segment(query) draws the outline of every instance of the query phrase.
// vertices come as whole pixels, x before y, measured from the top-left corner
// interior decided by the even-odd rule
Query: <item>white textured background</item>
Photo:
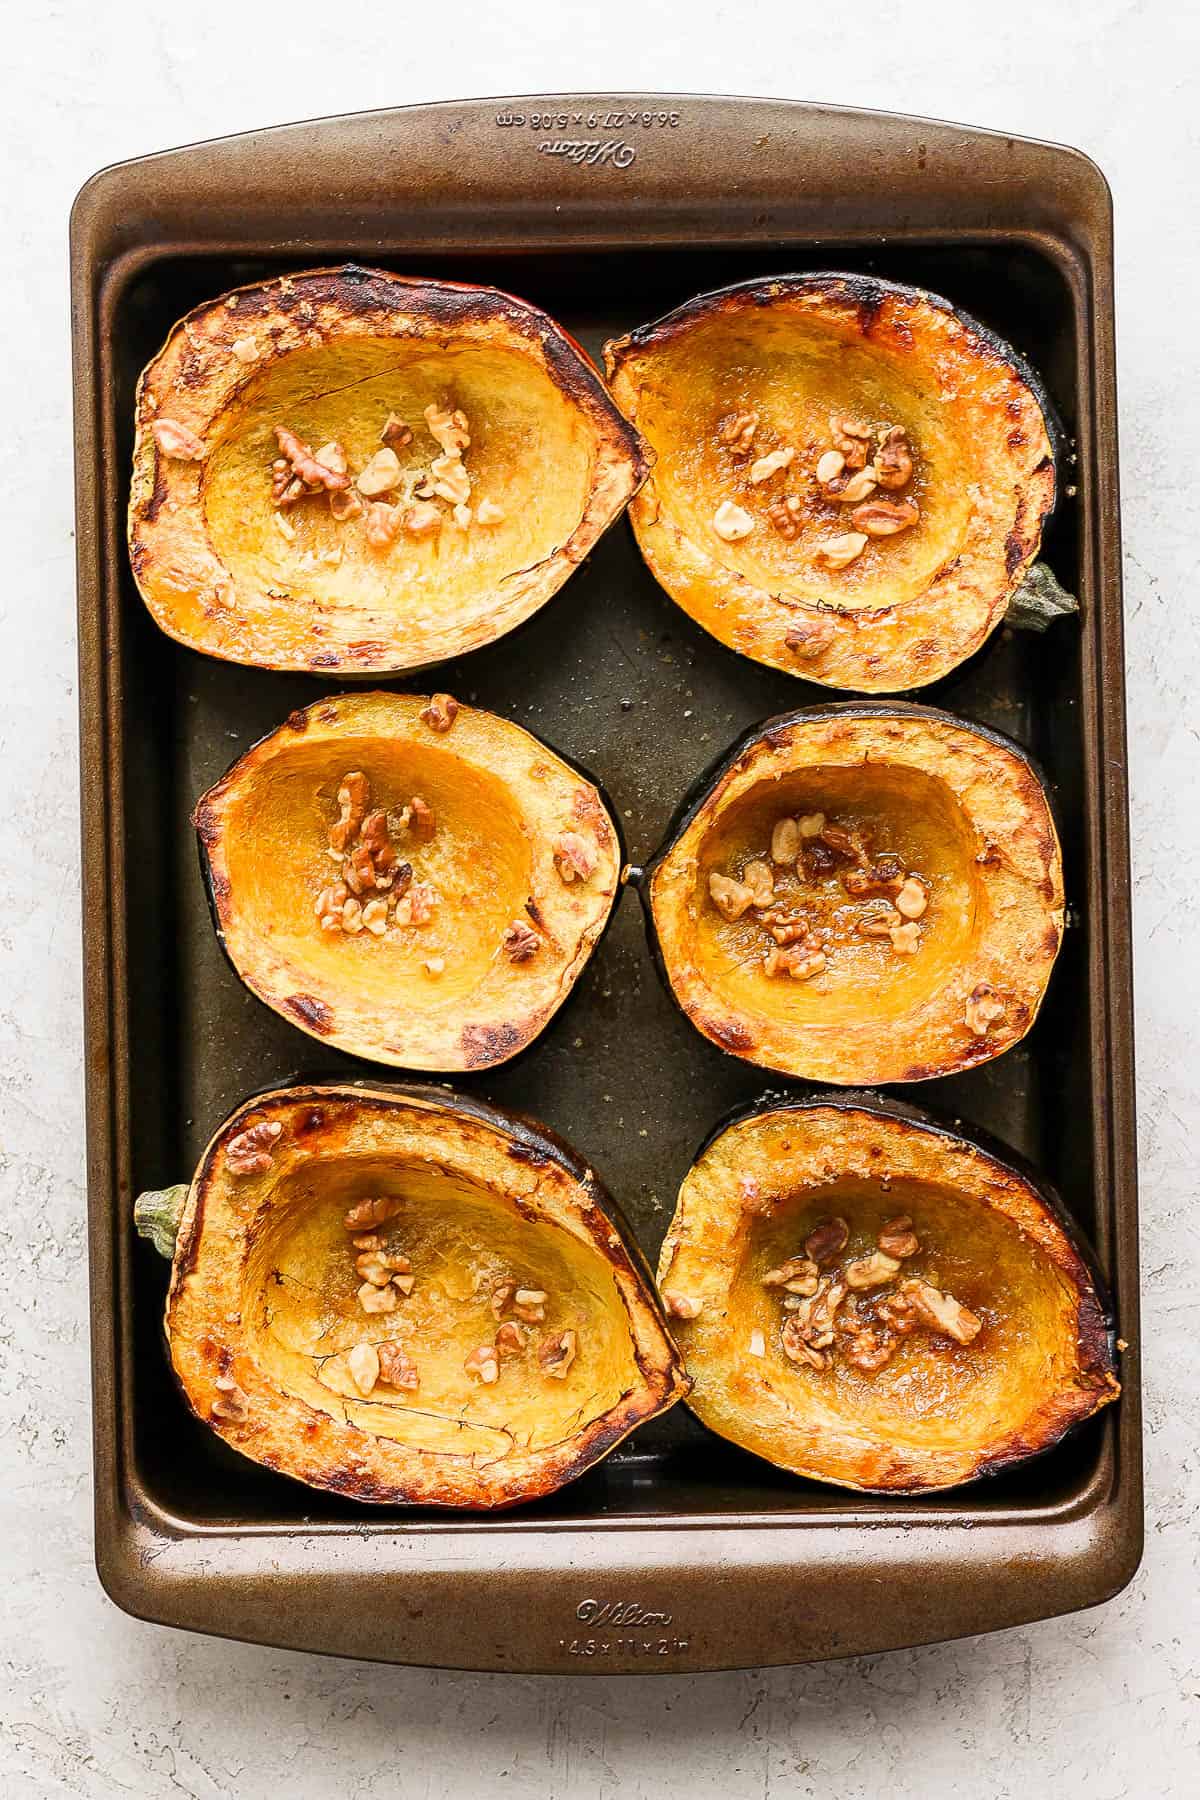
[[[227,4],[152,6],[46,0],[6,13],[0,341],[3,683],[0,746],[0,1239],[5,1263],[0,1318],[0,1794],[31,1795],[351,1796],[767,1797],[1151,1796],[1200,1793],[1200,1612],[1196,1592],[1200,1305],[1196,1171],[1200,771],[1200,490],[1197,479],[1200,258],[1196,245],[1198,13],[1183,0],[1052,0],[1007,6],[940,0],[885,10],[841,0],[761,0],[757,6],[654,0],[492,0],[491,5]],[[925,113],[1078,144],[1100,161],[1115,188],[1135,855],[1149,1493],[1145,1566],[1124,1596],[1088,1615],[958,1644],[798,1670],[689,1678],[494,1678],[370,1667],[197,1639],[129,1621],[105,1600],[92,1573],[79,1025],[77,800],[66,224],[72,194],[95,167],[161,147],[296,118],[427,99],[568,89],[755,92]]]

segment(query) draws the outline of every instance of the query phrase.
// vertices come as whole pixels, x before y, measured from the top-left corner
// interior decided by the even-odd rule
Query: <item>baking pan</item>
[[[464,102],[327,120],[196,146],[102,171],[80,193],[72,223],[97,1561],[105,1588],[124,1609],[164,1623],[274,1644],[412,1663],[510,1670],[688,1670],[798,1662],[980,1632],[1094,1604],[1119,1590],[1138,1564],[1142,1528],[1127,818],[1109,191],[1095,166],[1069,149],[926,121],[780,102],[617,95]],[[1003,631],[928,699],[1014,736],[1048,769],[1061,819],[1072,924],[1041,1018],[1025,1044],[982,1069],[921,1088],[919,1101],[982,1126],[1027,1156],[1055,1183],[1092,1237],[1116,1293],[1126,1351],[1123,1402],[1023,1471],[938,1497],[871,1499],[796,1481],[710,1436],[680,1407],[555,1498],[495,1519],[367,1510],[307,1490],[238,1459],[190,1418],[173,1388],[160,1338],[164,1270],[129,1228],[133,1192],[186,1176],[211,1129],[243,1094],[313,1068],[313,1045],[253,1001],[224,963],[208,922],[187,815],[195,798],[249,742],[323,691],[317,680],[241,669],[178,649],[154,628],[135,593],[122,541],[135,376],[190,305],[248,279],[340,258],[504,286],[544,306],[589,348],[710,286],[789,269],[860,269],[929,286],[1009,338],[1043,374],[1077,452],[1046,554],[1083,609],[1042,636]],[[751,722],[827,694],[735,656],[703,635],[655,586],[622,523],[525,631],[440,672],[436,685],[513,717],[596,770],[615,799],[635,862],[645,859],[696,773]],[[717,1118],[768,1083],[691,1032],[656,981],[630,893],[575,995],[528,1057],[461,1086],[541,1116],[594,1162],[654,1256],[691,1154]],[[324,1070],[373,1073],[343,1057]]]

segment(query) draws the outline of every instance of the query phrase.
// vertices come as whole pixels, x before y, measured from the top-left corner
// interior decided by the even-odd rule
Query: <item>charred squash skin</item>
[[[195,308],[172,332],[139,381],[128,527],[132,572],[153,618],[170,637],[205,654],[253,666],[354,676],[414,671],[487,644],[522,624],[554,594],[620,513],[650,466],[638,435],[619,413],[579,347],[539,309],[494,289],[406,277],[349,265],[307,271],[239,289]],[[272,497],[272,461],[281,455],[275,428],[285,428],[315,452],[326,440],[340,444],[355,478],[381,447],[381,434],[393,412],[414,435],[397,453],[413,476],[439,454],[422,412],[430,405],[465,409],[472,440],[464,455],[475,507],[485,499],[502,515],[487,524],[456,525],[449,505],[432,533],[373,542],[366,511],[337,523],[323,494],[280,514]]]
[[[550,1494],[604,1457],[637,1425],[671,1406],[689,1390],[643,1258],[628,1227],[589,1167],[545,1127],[437,1086],[353,1083],[272,1090],[242,1104],[221,1127],[201,1158],[182,1207],[165,1315],[168,1355],[191,1411],[241,1454],[278,1473],[367,1504],[484,1509],[510,1507]],[[342,1217],[349,1206],[382,1195],[397,1195],[400,1208],[389,1224],[412,1253],[413,1289],[393,1312],[367,1314],[355,1302],[354,1248]],[[498,1330],[489,1301],[498,1267],[549,1286],[545,1326],[527,1327],[525,1349],[487,1386],[466,1372],[464,1350]],[[365,1396],[330,1369],[355,1344],[401,1343],[419,1371],[419,1387],[403,1393],[383,1382]],[[575,1330],[577,1356],[561,1380],[547,1374],[536,1353],[539,1336]],[[267,1146],[266,1166],[238,1167],[239,1145],[255,1130]],[[143,1231],[162,1230],[163,1208],[143,1208]]]
[[[635,536],[651,571],[678,605],[723,644],[757,661],[826,686],[879,694],[911,690],[937,680],[970,656],[996,628],[1035,558],[1055,497],[1059,429],[1041,383],[1017,352],[951,303],[925,291],[857,274],[823,273],[758,280],[707,293],[606,346],[606,367],[616,401],[649,442],[657,465],[629,510]],[[919,522],[898,535],[872,539],[845,567],[822,569],[818,552],[824,541],[856,529],[844,508],[824,498],[814,476],[818,459],[832,444],[829,414],[853,415],[904,428],[916,455],[914,478],[903,493],[918,503]],[[750,457],[733,462],[719,443],[718,425],[740,412],[760,416],[753,456],[788,446],[796,452],[792,466],[757,486],[749,476]],[[749,512],[754,527],[740,542],[724,542],[712,527],[716,509],[727,500]],[[791,494],[797,508],[783,536],[767,510]]]
[[[924,705],[860,700],[783,714],[752,728],[699,779],[649,864],[630,875],[642,899],[652,956],[672,998],[696,1029],[727,1053],[788,1075],[845,1086],[927,1080],[987,1062],[1026,1036],[1036,1017],[1061,944],[1065,916],[1061,852],[1046,789],[1031,758],[1003,735]],[[709,897],[708,876],[745,852],[762,856],[771,817],[820,807],[845,820],[873,807],[889,829],[905,832],[931,897],[920,951],[902,959],[854,945],[835,950],[825,973],[805,983],[761,973],[762,942],[734,942]],[[1000,1008],[981,1033],[968,1024],[967,1005],[979,995]]]
[[[437,728],[427,696],[367,692],[332,696],[301,710],[247,751],[198,802],[194,814],[202,873],[216,935],[232,967],[255,996],[311,1037],[379,1063],[436,1073],[480,1070],[509,1061],[530,1046],[563,1005],[612,919],[625,856],[615,811],[593,778],[509,719],[460,705],[448,729]],[[434,832],[428,843],[402,837],[395,851],[438,896],[433,921],[423,928],[389,929],[380,937],[323,930],[313,901],[339,874],[327,851],[340,782],[351,770],[364,772],[372,784],[372,806],[397,810],[418,795],[431,804]],[[588,878],[564,881],[555,847],[564,832],[581,838],[596,860]],[[508,954],[505,935],[516,925],[531,935],[537,947],[526,961]]]
[[[1019,1157],[976,1132],[966,1135],[905,1104],[864,1092],[793,1097],[770,1095],[722,1122],[700,1150],[684,1182],[659,1262],[659,1282],[694,1389],[689,1404],[709,1428],[792,1473],[830,1484],[884,1495],[930,1492],[1005,1472],[1042,1453],[1118,1396],[1116,1326],[1091,1249],[1056,1195]],[[850,1229],[847,1256],[870,1251],[880,1219],[909,1214],[922,1247],[912,1267],[935,1266],[940,1280],[984,1322],[977,1338],[966,1346],[924,1335],[904,1339],[886,1368],[861,1374],[835,1351],[828,1369],[816,1370],[787,1359],[779,1342],[778,1291],[763,1286],[762,1273],[799,1249],[818,1218],[841,1215]]]

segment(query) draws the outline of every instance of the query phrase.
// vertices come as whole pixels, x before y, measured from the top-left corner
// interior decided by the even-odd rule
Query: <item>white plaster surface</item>
[[[0,727],[0,1214],[4,1299],[0,1307],[0,1792],[7,1796],[407,1796],[641,1800],[656,1795],[941,1799],[942,1795],[1179,1796],[1200,1792],[1200,1638],[1193,1517],[1200,1494],[1200,1280],[1196,1196],[1200,754],[1200,493],[1197,486],[1200,264],[1196,241],[1198,14],[1181,0],[1042,0],[1041,4],[932,0],[902,9],[766,0],[753,7],[640,0],[495,0],[488,6],[319,6],[312,0],[160,6],[44,0],[5,13],[0,344],[3,680]],[[754,91],[928,113],[1076,143],[1096,156],[1115,187],[1137,924],[1149,1497],[1147,1560],[1128,1592],[1092,1614],[942,1647],[805,1669],[692,1678],[499,1679],[355,1665],[195,1638],[132,1622],[105,1600],[92,1571],[86,1274],[83,1221],[74,625],[66,221],[74,190],[99,165],[164,146],[300,117],[455,95],[558,89]]]

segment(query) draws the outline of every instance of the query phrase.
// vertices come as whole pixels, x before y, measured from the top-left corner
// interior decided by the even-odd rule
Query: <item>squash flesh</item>
[[[512,1447],[534,1451],[563,1440],[581,1420],[605,1413],[638,1380],[627,1327],[610,1270],[589,1249],[554,1225],[522,1220],[508,1202],[458,1174],[415,1164],[407,1168],[357,1159],[323,1163],[318,1191],[301,1169],[262,1197],[272,1219],[244,1266],[241,1311],[254,1324],[247,1345],[257,1364],[282,1390],[346,1422],[417,1449],[496,1457]],[[402,1211],[382,1230],[413,1263],[414,1289],[392,1314],[366,1315],[357,1304],[358,1276],[344,1212],[365,1197],[399,1196]],[[521,1357],[502,1363],[498,1382],[485,1386],[463,1367],[471,1351],[494,1341],[498,1325],[489,1301],[498,1284],[515,1274],[518,1285],[547,1292],[546,1323],[528,1327]],[[365,1400],[331,1359],[358,1344],[401,1343],[417,1364],[421,1384],[416,1392],[400,1392],[381,1385]],[[567,1329],[576,1331],[579,1352],[563,1379],[548,1375],[538,1364],[538,1343]]]
[[[565,1000],[609,920],[619,884],[621,852],[617,828],[595,786],[510,720],[460,705],[446,731],[437,730],[423,695],[369,693],[337,696],[299,712],[243,756],[198,803],[195,814],[218,934],[239,975],[258,997],[315,1037],[379,1062],[438,1071],[491,1066],[523,1050]],[[351,772],[368,777],[368,810],[385,810],[397,863],[412,868],[411,891],[432,898],[431,917],[407,923],[392,913],[382,935],[323,927],[320,898],[340,878],[341,856],[329,856],[340,785]],[[595,860],[587,879],[563,880],[556,849],[565,833],[582,839]],[[511,955],[507,936],[513,926],[536,932],[536,950],[526,961]],[[432,814],[432,832],[403,828],[401,814],[419,797]]]
[[[910,380],[901,357],[866,342],[836,320],[809,331],[765,314],[730,325],[719,319],[664,347],[638,394],[638,426],[657,452],[653,478],[661,507],[686,534],[755,586],[809,606],[822,601],[849,610],[901,605],[925,590],[938,570],[962,551],[970,529],[969,487],[982,473],[973,439],[930,389]],[[831,439],[829,418],[834,412],[881,426],[902,425],[916,454],[913,479],[903,493],[920,505],[919,523],[892,537],[875,539],[844,569],[819,573],[811,562],[816,545],[834,534],[852,530],[851,510],[823,497],[811,474]],[[750,481],[751,458],[733,460],[718,438],[719,422],[736,412],[758,413],[755,455],[786,445],[797,450],[795,463],[760,485]],[[713,530],[712,515],[721,499],[731,499],[757,519],[755,531],[740,542],[723,543]],[[789,542],[769,525],[765,509],[784,493],[795,493],[801,502],[798,535]]]
[[[382,616],[396,635],[455,619],[465,627],[485,620],[496,587],[515,571],[536,565],[568,538],[584,513],[594,458],[581,417],[545,374],[517,353],[482,349],[434,352],[393,340],[365,340],[293,352],[244,385],[226,412],[223,434],[206,466],[201,494],[214,549],[239,586],[265,615],[274,612],[268,591],[297,583],[347,634],[378,635]],[[301,499],[285,516],[295,535],[289,541],[276,526],[269,471],[279,451],[274,428],[281,424],[314,448],[332,440],[341,443],[352,471],[362,469],[380,448],[382,427],[393,412],[413,430],[413,443],[397,451],[402,469],[416,479],[441,452],[424,424],[424,407],[451,402],[466,414],[472,439],[463,460],[472,482],[471,506],[488,497],[504,510],[500,523],[460,530],[446,513],[442,530],[422,539],[403,532],[385,552],[367,545],[365,516],[338,523],[323,496]],[[336,567],[321,559],[341,551]]]
[[[504,927],[523,912],[530,889],[531,850],[511,794],[502,781],[433,743],[417,745],[361,736],[334,762],[327,746],[299,746],[283,760],[263,767],[239,791],[227,820],[228,873],[256,939],[242,953],[252,959],[270,945],[275,955],[291,963],[305,991],[334,991],[364,1008],[381,1001],[389,1008],[411,1006],[446,1014],[480,982],[499,956]],[[371,807],[398,811],[418,794],[433,810],[436,831],[429,843],[400,839],[396,852],[414,868],[414,880],[434,884],[442,898],[429,925],[375,936],[365,930],[352,937],[320,930],[312,901],[338,872],[326,854],[340,780],[351,770],[361,770],[371,782]],[[424,964],[439,956],[446,967],[434,978]]]
[[[846,1085],[924,1080],[990,1059],[1024,1036],[1033,1022],[1061,943],[1064,916],[1061,851],[1044,790],[1036,771],[1015,744],[930,707],[864,701],[804,710],[764,722],[730,751],[654,859],[641,886],[650,933],[675,1000],[701,1033],[730,1053],[794,1076]],[[869,907],[844,900],[836,874],[815,887],[775,870],[782,890],[834,931],[823,968],[811,980],[767,972],[762,963],[773,947],[765,925],[751,913],[729,925],[710,898],[709,879],[766,855],[778,819],[817,810],[834,823],[866,827],[873,856],[895,851],[929,894],[913,954],[897,954],[888,939],[863,938],[857,928]],[[995,1009],[984,1022],[973,1011],[978,997]]]
[[[791,1024],[831,1026],[861,1017],[864,987],[870,986],[881,1013],[919,1005],[941,990],[950,971],[966,955],[988,909],[972,874],[972,837],[953,798],[938,779],[920,775],[906,780],[892,770],[869,768],[860,773],[832,767],[818,767],[758,785],[722,814],[699,854],[693,902],[696,958],[712,991],[739,1013]],[[767,976],[761,962],[770,940],[751,914],[731,923],[713,905],[708,884],[711,873],[743,873],[748,861],[768,857],[772,827],[779,818],[822,812],[844,829],[862,829],[876,854],[896,852],[907,870],[921,877],[930,895],[917,956],[896,956],[887,940],[863,935],[854,927],[880,903],[851,900],[835,872],[817,880],[775,867],[775,893],[783,904],[793,903],[830,933],[825,970],[813,981]]]
[[[1012,1465],[1054,1444],[1069,1428],[1118,1396],[1109,1326],[1093,1277],[1060,1218],[1027,1179],[969,1141],[869,1098],[867,1104],[809,1102],[757,1109],[726,1128],[703,1150],[682,1185],[660,1260],[658,1280],[670,1307],[682,1295],[692,1316],[678,1318],[674,1330],[694,1385],[691,1405],[708,1427],[783,1468],[836,1485],[883,1492],[939,1489]],[[924,1330],[899,1339],[890,1363],[870,1373],[852,1366],[838,1337],[823,1370],[787,1358],[780,1338],[783,1292],[762,1277],[802,1251],[807,1234],[821,1218],[842,1217],[850,1229],[847,1244],[824,1268],[830,1273],[874,1249],[881,1226],[901,1214],[910,1215],[920,1245],[894,1279],[924,1278],[977,1315],[983,1327],[967,1345]]]

